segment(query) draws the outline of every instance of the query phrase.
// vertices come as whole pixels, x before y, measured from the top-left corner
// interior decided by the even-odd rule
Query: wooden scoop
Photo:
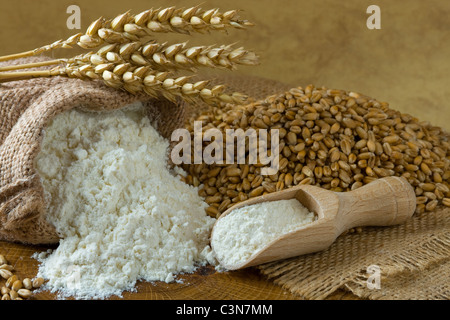
[[[394,177],[383,178],[350,192],[334,192],[314,186],[302,185],[285,190],[250,199],[232,207],[221,215],[220,220],[232,211],[239,208],[263,202],[283,200],[296,199],[310,211],[315,213],[317,220],[309,224],[301,226],[297,229],[289,233],[281,235],[261,249],[254,253],[248,260],[236,265],[227,265],[219,261],[223,267],[229,270],[235,270],[301,255],[321,251],[328,248],[343,232],[355,227],[372,226],[388,226],[402,224],[413,215],[416,205],[416,196],[413,188],[404,178]],[[214,228],[210,237],[214,238]]]

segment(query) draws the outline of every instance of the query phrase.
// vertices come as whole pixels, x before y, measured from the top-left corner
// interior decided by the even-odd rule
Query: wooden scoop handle
[[[339,207],[336,219],[338,230],[342,232],[355,227],[361,226],[389,226],[403,223],[414,214],[416,206],[416,198],[414,190],[410,184],[403,178],[395,177],[389,177],[377,180],[365,186],[350,192],[344,193],[338,193],[339,201]]]
[[[235,265],[223,265],[230,270],[234,270],[323,250],[328,248],[343,232],[355,227],[372,226],[389,226],[403,223],[414,214],[416,203],[416,199],[414,189],[404,178],[394,177],[388,177],[375,181],[351,192],[335,192],[311,185],[301,185],[279,192],[248,200],[231,208],[222,215],[227,214],[237,207],[268,201],[285,200],[295,198],[311,211],[317,214],[318,220],[310,224],[283,235],[274,240],[246,261]]]

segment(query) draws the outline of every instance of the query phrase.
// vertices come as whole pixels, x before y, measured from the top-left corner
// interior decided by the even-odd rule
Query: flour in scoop
[[[213,249],[218,260],[224,265],[236,265],[245,261],[275,239],[300,227],[314,221],[315,215],[306,208],[296,199],[260,203],[253,205],[244,207],[234,210],[227,215],[217,221],[211,242]]]

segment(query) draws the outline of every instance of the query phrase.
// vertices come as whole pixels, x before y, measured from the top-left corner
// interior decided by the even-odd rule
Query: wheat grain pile
[[[188,127],[193,138],[194,134],[193,121],[202,121],[203,131],[215,128],[220,130],[225,138],[227,129],[278,129],[280,134],[280,165],[278,173],[270,176],[261,175],[261,164],[250,164],[247,151],[246,164],[199,164],[182,166],[189,174],[184,181],[200,187],[200,193],[209,205],[208,214],[217,217],[235,204],[254,197],[302,184],[314,185],[338,192],[353,190],[382,177],[399,176],[406,178],[414,188],[417,196],[417,214],[433,210],[439,205],[450,206],[450,135],[441,128],[390,108],[388,104],[367,96],[349,91],[315,87],[311,85],[304,88],[300,87],[244,106],[229,105],[224,108],[214,108],[191,120]],[[209,142],[203,142],[204,149]],[[270,150],[270,140],[267,148]],[[226,142],[224,138],[224,151]]]

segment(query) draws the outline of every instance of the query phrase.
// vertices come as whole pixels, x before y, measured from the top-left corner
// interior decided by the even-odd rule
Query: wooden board
[[[114,297],[110,299],[139,300],[302,300],[299,296],[293,294],[279,286],[274,284],[263,276],[254,268],[229,272],[217,272],[211,267],[205,267],[192,274],[180,276],[184,283],[173,283],[169,284],[160,282],[152,283],[139,282],[136,287],[137,292],[125,292],[122,298]],[[0,241],[0,252],[15,269],[14,272],[21,280],[27,277],[32,278],[37,274],[38,262],[31,256],[36,252],[42,252],[53,247],[28,246]],[[38,300],[53,300],[58,299],[56,295],[43,290],[34,295],[31,299]],[[332,300],[349,299],[357,299],[357,297],[348,292],[340,291],[327,298]],[[0,280],[0,286],[4,286],[5,280]]]

